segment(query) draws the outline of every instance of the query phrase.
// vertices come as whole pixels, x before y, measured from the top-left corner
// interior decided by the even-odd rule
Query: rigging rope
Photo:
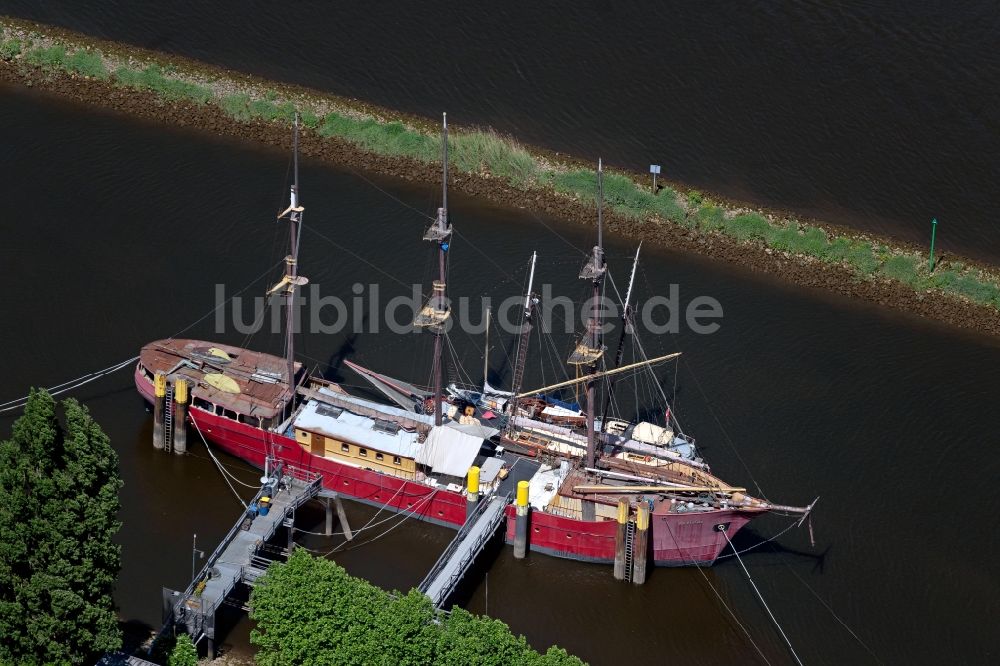
[[[193,417],[191,420],[205,445],[206,450],[208,451],[212,459],[216,464],[223,477],[230,489],[237,498],[239,502],[243,505],[244,509],[248,509],[248,505],[242,498],[228,479],[227,474],[222,465],[211,451],[205,438],[198,425],[196,420]]]
[[[73,390],[91,382],[118,371],[138,360],[140,356],[134,356],[100,370],[89,373],[77,378],[46,389],[53,396]],[[166,339],[174,339],[189,330],[217,312],[221,308],[246,291],[275,268],[278,264],[269,267],[246,286],[232,295],[223,302],[217,305],[204,315]],[[26,405],[29,395],[0,404],[0,413],[15,410]]]
[[[767,604],[752,578],[748,570],[742,561],[738,551],[734,548],[726,530],[721,530],[729,545],[733,549],[733,553],[747,577],[757,596],[784,640],[790,651],[793,658],[799,666],[804,666],[802,662],[780,624]]]

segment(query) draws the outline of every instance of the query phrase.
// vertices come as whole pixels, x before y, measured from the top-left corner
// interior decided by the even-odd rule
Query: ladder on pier
[[[173,433],[174,411],[174,383],[167,381],[166,388],[164,410],[163,418],[164,424],[164,450],[170,453],[173,449]]]
[[[493,537],[504,522],[505,510],[512,498],[512,493],[504,496],[496,495],[483,499],[421,583],[418,589],[429,597],[436,608],[442,607],[488,542]]]
[[[629,520],[626,524],[624,543],[625,555],[624,582],[632,582],[633,566],[634,557],[633,548],[636,526],[634,520]]]

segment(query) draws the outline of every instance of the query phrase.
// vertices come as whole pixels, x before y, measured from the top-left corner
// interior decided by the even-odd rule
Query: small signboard
[[[650,173],[653,174],[660,174],[661,172],[661,166],[659,165],[650,165]]]

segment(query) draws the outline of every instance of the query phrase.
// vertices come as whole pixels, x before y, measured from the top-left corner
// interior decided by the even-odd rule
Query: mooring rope
[[[738,551],[734,548],[726,530],[721,530],[738,561],[761,603],[765,609],[787,645],[795,661],[799,666],[803,666],[803,663],[797,654],[788,637],[766,602],[741,559]]]
[[[704,580],[736,624],[743,632],[755,650],[764,662],[770,666],[770,662],[762,650],[755,641],[747,628],[740,620],[732,608],[728,604],[704,571],[692,557],[688,556],[684,549],[679,546],[679,542],[674,534],[668,520],[664,522],[673,543],[677,546],[678,551],[684,559],[698,571]]]
[[[113,373],[125,367],[138,360],[139,356],[134,356],[130,358],[103,369],[92,372],[72,380],[44,389],[54,396],[73,390],[91,382]],[[29,396],[23,396],[23,397],[0,404],[0,413],[11,411],[24,407],[27,403]]]

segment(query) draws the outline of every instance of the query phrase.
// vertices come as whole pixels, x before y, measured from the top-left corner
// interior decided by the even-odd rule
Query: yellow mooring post
[[[465,495],[469,502],[467,514],[476,508],[476,504],[479,500],[479,468],[474,465],[469,468],[468,482],[465,488]]]
[[[514,556],[518,559],[523,559],[527,551],[528,526],[530,509],[529,500],[529,489],[530,483],[526,480],[522,480],[517,483],[516,506],[515,532],[514,541]]]
[[[620,499],[618,504],[617,527],[615,542],[614,577],[617,580],[624,580],[626,572],[626,533],[628,522],[630,509],[629,502],[625,499]]]
[[[174,394],[176,405],[175,416],[173,428],[173,451],[177,454],[186,454],[186,420],[188,408],[188,384],[186,380],[182,379],[178,379],[175,383],[175,390]]]
[[[153,445],[155,449],[160,450],[164,449],[164,416],[166,389],[166,376],[158,372],[154,378],[154,414],[153,437]]]
[[[647,570],[647,561],[649,525],[649,504],[642,500],[637,507],[635,538],[633,544],[633,569],[632,582],[638,585],[645,582]]]

